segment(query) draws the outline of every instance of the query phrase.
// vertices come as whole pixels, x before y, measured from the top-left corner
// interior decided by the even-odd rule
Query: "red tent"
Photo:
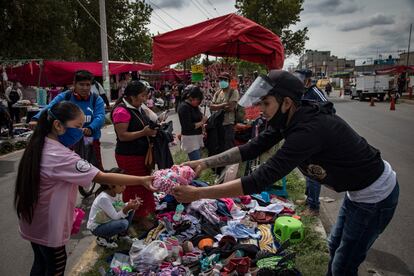
[[[39,73],[41,77],[40,86],[46,86],[53,84],[60,86],[70,84],[73,82],[74,73],[79,70],[86,70],[91,72],[95,76],[102,76],[102,62],[78,62],[56,61],[43,61],[43,66],[36,62],[32,62],[16,67],[9,67],[6,71],[11,81],[18,81],[24,85],[37,86],[39,83]],[[151,70],[152,66],[151,64],[133,62],[111,61],[110,60],[109,65],[110,74],[118,74],[131,71]]]
[[[398,65],[400,66],[395,66],[383,69],[377,70],[375,70],[376,74],[380,75],[385,74],[399,74],[407,71],[411,71],[414,72],[414,66],[408,66]]]
[[[154,68],[160,68],[186,59],[202,53],[215,56],[232,57],[236,57],[241,59],[266,65],[270,69],[279,69],[283,67],[284,57],[284,49],[282,44],[280,38],[269,30],[246,18],[233,14],[223,16],[153,37],[153,60]]]

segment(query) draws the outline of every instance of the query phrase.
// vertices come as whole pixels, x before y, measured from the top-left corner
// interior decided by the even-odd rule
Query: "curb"
[[[91,268],[99,257],[100,253],[97,249],[97,247],[94,236],[91,236],[84,239],[80,241],[80,242],[72,253],[68,259],[67,271],[68,275],[75,276],[80,276]]]

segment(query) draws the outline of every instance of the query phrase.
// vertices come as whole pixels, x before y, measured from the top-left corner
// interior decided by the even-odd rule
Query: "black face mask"
[[[281,108],[282,104],[280,104],[279,107],[278,111],[276,113],[268,122],[271,127],[276,130],[277,129],[278,129],[282,130],[286,128],[288,119],[289,111],[288,109],[285,113],[283,113],[281,112]]]

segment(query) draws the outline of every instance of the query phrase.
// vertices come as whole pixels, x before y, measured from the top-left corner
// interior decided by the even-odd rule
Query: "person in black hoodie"
[[[365,259],[367,252],[392,219],[398,202],[399,190],[396,174],[389,163],[383,160],[379,150],[371,146],[364,138],[359,135],[343,120],[333,112],[333,106],[331,102],[318,103],[301,99],[304,89],[303,83],[291,73],[280,70],[273,70],[266,76],[259,76],[238,103],[244,107],[259,103],[270,127],[246,144],[205,159],[184,163],[191,166],[199,174],[203,169],[237,163],[255,158],[283,139],[285,140],[281,148],[266,162],[249,175],[220,185],[205,187],[180,186],[175,188],[173,194],[179,202],[188,202],[204,198],[213,199],[258,193],[293,170],[297,166],[303,174],[338,192],[346,192],[335,226],[331,230],[329,240],[330,260],[327,275],[358,275],[358,267]]]
[[[201,148],[205,145],[203,144],[202,127],[206,123],[207,119],[200,111],[199,106],[203,99],[203,93],[199,87],[194,85],[188,85],[184,90],[182,94],[182,103],[179,105],[178,110],[179,121],[180,121],[182,131],[181,132],[182,136],[181,141],[181,146],[182,150],[188,154],[189,160],[197,160],[201,158]]]

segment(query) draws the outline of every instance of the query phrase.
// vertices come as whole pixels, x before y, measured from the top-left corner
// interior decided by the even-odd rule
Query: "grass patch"
[[[291,248],[296,254],[296,265],[299,270],[304,275],[314,276],[325,275],[327,270],[329,259],[329,253],[326,240],[321,237],[319,233],[315,231],[316,218],[312,217],[302,217],[302,221],[304,226],[304,240],[300,243],[292,246]],[[305,189],[306,187],[305,180],[298,171],[292,171],[287,177],[287,187],[289,199],[293,201],[304,198]],[[299,206],[296,211],[299,213],[305,208]]]

